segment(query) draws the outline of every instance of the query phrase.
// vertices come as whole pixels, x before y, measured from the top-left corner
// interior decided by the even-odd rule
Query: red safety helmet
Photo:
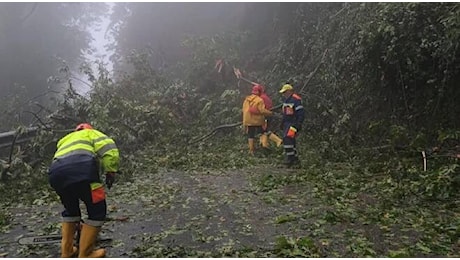
[[[75,129],[75,131],[77,131],[85,129],[93,129],[93,127],[88,123],[82,123],[78,125],[77,126]]]
[[[260,85],[254,85],[252,89],[252,93],[251,91],[252,94],[260,95],[263,91],[263,87]]]

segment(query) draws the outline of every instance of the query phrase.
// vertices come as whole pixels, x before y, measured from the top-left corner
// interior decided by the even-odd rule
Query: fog
[[[112,74],[115,68],[121,71],[127,69],[124,60],[134,50],[149,49],[154,57],[151,62],[158,68],[172,65],[187,54],[180,44],[188,35],[208,35],[239,27],[237,22],[243,11],[246,3],[61,3],[54,3],[0,3],[0,52],[1,58],[0,87],[4,96],[17,94],[20,87],[25,88],[29,96],[39,94],[48,89],[63,87],[56,85],[57,79],[66,82],[69,72],[65,75],[59,72],[64,66],[68,66],[73,77],[80,79],[74,81],[74,86],[84,92],[88,90],[87,84],[82,83],[84,76],[78,69],[83,62],[89,62],[95,70],[95,61],[102,61]]]
[[[93,70],[97,70],[96,62],[103,62],[103,63],[112,75],[113,69],[113,64],[111,60],[110,61],[110,56],[114,54],[114,51],[109,49],[109,46],[114,43],[114,40],[108,32],[107,34],[110,23],[110,16],[113,11],[114,3],[106,3],[109,9],[107,13],[100,18],[100,22],[97,23],[91,27],[89,29],[92,39],[89,45],[91,51],[87,51],[84,55],[84,59],[90,63]],[[80,94],[85,95],[90,89],[89,82],[85,84],[77,80],[75,83],[75,88]],[[86,76],[78,70],[75,73],[80,80],[84,80]]]

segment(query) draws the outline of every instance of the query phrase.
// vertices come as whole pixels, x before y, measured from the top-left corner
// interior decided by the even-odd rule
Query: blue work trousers
[[[105,199],[99,200],[95,203],[94,200],[91,187],[90,182],[84,181],[67,186],[66,188],[58,191],[57,192],[63,205],[65,209],[61,214],[65,222],[75,222],[81,219],[80,200],[83,201],[86,207],[88,216],[87,224],[94,226],[101,226],[106,218],[107,207]]]
[[[296,138],[297,134],[293,137],[288,137],[287,134],[289,130],[289,129],[293,124],[288,122],[283,124],[283,146],[285,155],[287,160],[291,162],[292,162],[297,159],[298,155],[296,148]]]

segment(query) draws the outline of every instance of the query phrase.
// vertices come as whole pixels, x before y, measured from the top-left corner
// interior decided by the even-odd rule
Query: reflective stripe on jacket
[[[113,139],[110,138],[98,130],[92,129],[86,129],[78,131],[72,132],[60,139],[57,145],[57,150],[53,158],[54,159],[62,159],[74,155],[89,155],[95,158],[99,158],[105,172],[117,172],[119,165],[119,151]]]
[[[283,124],[297,125],[296,126],[300,128],[304,120],[304,107],[303,107],[301,98],[297,94],[293,94],[287,98],[284,102],[282,106],[283,120]]]

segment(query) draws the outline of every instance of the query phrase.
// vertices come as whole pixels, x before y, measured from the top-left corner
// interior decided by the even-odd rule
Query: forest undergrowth
[[[205,235],[211,230],[220,230],[199,225],[203,219],[196,217],[184,220],[159,233],[144,233],[142,239],[127,255],[141,257],[360,257],[458,257],[458,206],[456,190],[456,170],[458,166],[455,159],[445,158],[430,159],[428,171],[423,171],[422,159],[418,153],[393,151],[374,153],[357,148],[350,148],[347,152],[336,149],[318,149],[324,142],[320,143],[311,136],[302,136],[300,150],[303,168],[295,170],[281,167],[282,151],[274,146],[267,151],[259,150],[255,157],[248,156],[244,138],[238,129],[230,135],[213,137],[206,142],[193,146],[167,147],[161,152],[153,146],[137,151],[124,160],[124,169],[116,185],[122,190],[117,194],[125,199],[126,206],[140,200],[131,186],[139,193],[140,186],[132,186],[134,182],[149,183],[145,178],[159,182],[148,186],[143,185],[142,202],[150,197],[163,201],[158,208],[169,209],[180,208],[196,199],[206,200],[206,207],[197,207],[199,217],[212,207],[222,211],[222,204],[240,209],[239,203],[248,203],[256,198],[262,203],[255,208],[281,208],[285,205],[299,205],[288,210],[284,209],[272,217],[269,225],[290,227],[273,236],[262,248],[250,240],[243,247],[236,242],[209,248],[209,243],[222,240],[230,235]],[[21,181],[13,180],[1,184],[2,208],[17,208],[58,203],[57,196],[45,185],[46,173],[33,174],[34,185],[25,186]],[[155,176],[164,168],[196,180],[210,178],[206,188],[203,183],[187,188],[208,190],[206,197],[181,200],[187,184],[174,185],[168,182],[163,187]],[[212,185],[219,185],[223,178],[233,179],[243,172],[249,183],[233,189],[225,196],[211,189]],[[189,231],[205,233],[203,240],[199,243],[195,240],[190,244],[178,238],[179,243],[170,237]],[[8,230],[14,219],[6,209],[0,216],[1,230]],[[245,234],[230,234],[231,241],[244,241]],[[254,197],[247,197],[245,201],[235,198],[240,192],[246,192]],[[34,248],[23,249],[23,256],[34,255]],[[57,222],[48,232],[58,232]],[[295,187],[294,193],[286,195],[286,191]],[[213,223],[212,214],[208,213],[209,223]],[[24,189],[35,189],[33,193],[24,191]],[[235,223],[240,228],[245,226],[241,223]],[[230,217],[222,214],[221,220]],[[121,244],[117,250],[124,250]]]
[[[25,143],[14,143],[1,152],[0,204],[4,210],[0,211],[0,242],[13,241],[26,229],[32,230],[47,217],[52,220],[39,228],[41,234],[55,234],[60,231],[56,213],[60,201],[47,183],[47,170],[58,140],[78,123],[88,122],[114,139],[121,152],[121,166],[115,186],[110,214],[131,214],[127,223],[107,224],[116,242],[110,247],[111,256],[162,257],[460,257],[459,160],[459,58],[458,48],[460,4],[454,3],[280,3],[265,6],[266,11],[256,19],[252,11],[261,7],[257,4],[249,4],[244,8],[249,16],[241,19],[241,25],[252,24],[251,18],[272,23],[225,31],[206,36],[193,35],[175,43],[185,54],[175,63],[159,67],[155,49],[118,50],[123,71],[113,75],[102,62],[81,65],[80,71],[91,90],[83,94],[75,91],[76,76],[66,63],[60,70],[60,92],[52,93],[50,100],[33,111],[36,104],[28,99],[26,108],[21,92],[2,103],[10,112],[1,115],[1,122],[19,133],[26,131],[21,114],[28,114],[39,129],[33,140]],[[275,106],[280,104],[279,88],[289,81],[302,98],[306,116],[297,144],[302,164],[300,169],[281,168],[282,148],[259,149],[254,157],[248,155],[246,138],[238,123],[241,119],[241,106],[252,85],[238,77],[235,72],[264,85]],[[121,5],[133,15],[115,36],[137,42],[128,29],[151,18],[141,5]],[[58,250],[48,247],[17,247],[11,249],[1,246],[0,256],[55,256]],[[278,130],[280,114],[275,110],[274,129]]]

